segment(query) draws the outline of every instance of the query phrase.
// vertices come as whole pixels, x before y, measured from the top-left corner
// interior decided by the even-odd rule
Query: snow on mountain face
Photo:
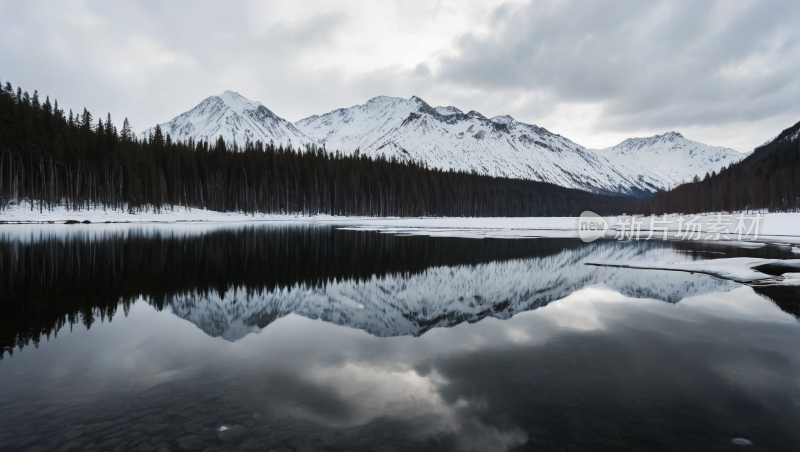
[[[673,185],[682,178],[691,179],[698,170],[718,171],[722,166],[745,156],[733,150],[708,146],[681,137],[626,140],[621,145],[628,154],[590,150],[536,125],[522,123],[507,115],[489,119],[474,110],[466,114],[454,107],[431,107],[418,97],[406,98],[377,97],[364,104],[304,119],[295,123],[298,129],[330,149],[350,153],[358,149],[363,153],[374,157],[384,155],[404,160],[426,161],[432,167],[470,171],[496,176],[528,179],[554,183],[562,186],[604,192],[634,193],[638,191],[653,191]],[[640,140],[653,143],[648,145],[640,144]]]
[[[729,148],[708,145],[687,139],[677,132],[671,132],[646,138],[630,138],[615,146],[596,151],[604,156],[617,168],[625,168],[629,172],[641,174],[644,179],[652,182],[659,181],[663,186],[664,182],[670,186],[691,181],[695,175],[703,178],[705,174],[714,171],[719,171],[722,167],[741,160],[749,154],[743,154]]]
[[[571,249],[552,256],[473,265],[431,267],[419,274],[393,274],[362,281],[346,279],[316,288],[296,286],[290,289],[249,293],[245,290],[228,291],[223,299],[214,294],[186,294],[175,297],[168,302],[174,314],[195,324],[208,335],[234,341],[250,333],[256,333],[278,318],[293,314],[359,329],[380,337],[408,335],[418,336],[433,328],[454,326],[466,321],[474,322],[488,316],[506,320],[517,313],[537,309],[590,285],[604,284],[628,297],[649,298],[675,303],[686,297],[734,289],[738,284],[706,275],[588,266],[586,262],[598,260],[614,262],[657,261],[676,256],[670,250],[653,248],[644,252],[636,247],[627,247],[598,243],[579,249]],[[649,272],[645,278],[641,272]]]
[[[364,104],[304,119],[295,123],[299,130],[323,144],[330,150],[337,150],[349,154],[360,148],[361,153],[374,157],[384,155],[402,160],[424,161],[432,167],[470,171],[496,176],[544,181],[568,187],[610,191],[628,191],[631,185],[646,189],[640,182],[620,174],[602,157],[563,137],[536,126],[518,122],[508,116],[489,119],[475,111],[464,113],[453,107],[432,107],[417,97],[406,99],[387,97],[376,97]]]
[[[168,133],[173,140],[186,140],[191,138],[197,141],[202,139],[214,143],[220,135],[230,144],[236,142],[242,145],[248,140],[253,142],[259,140],[265,143],[272,141],[276,145],[291,146],[295,147],[314,142],[295,128],[293,124],[277,116],[259,102],[250,101],[236,92],[227,91],[220,95],[208,97],[191,110],[180,115],[167,122],[160,125],[164,133]],[[151,128],[139,134],[141,139],[147,136],[155,129]]]

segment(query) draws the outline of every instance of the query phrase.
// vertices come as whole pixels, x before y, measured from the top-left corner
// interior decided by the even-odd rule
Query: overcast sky
[[[476,110],[487,116],[509,114],[520,121],[536,124],[592,148],[611,146],[628,137],[676,131],[693,140],[747,151],[800,120],[800,1],[567,1],[402,1],[127,1],[123,2],[0,0],[0,80],[59,100],[61,106],[78,110],[85,106],[97,116],[110,112],[118,125],[126,115],[136,131],[170,119],[198,104],[205,97],[230,89],[262,104],[289,121],[363,103],[375,96],[420,97],[432,105],[453,105],[465,111]]]

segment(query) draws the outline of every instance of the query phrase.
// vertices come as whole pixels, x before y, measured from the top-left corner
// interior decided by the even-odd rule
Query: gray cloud
[[[517,119],[542,125],[591,147],[609,146],[625,137],[679,130],[695,140],[747,150],[800,119],[800,49],[796,24],[800,22],[800,5],[795,2],[693,1],[628,2],[560,1],[505,2],[439,0],[421,3],[400,0],[381,2],[310,0],[304,3],[247,1],[121,2],[20,2],[0,0],[0,78],[58,99],[61,105],[77,109],[85,106],[98,116],[110,111],[119,123],[127,115],[138,131],[186,111],[207,96],[231,89],[262,103],[289,121],[361,103],[376,95],[419,96],[433,104],[454,105],[466,111],[475,109],[489,116],[509,113]]]
[[[491,20],[493,32],[487,35],[466,34],[458,38],[455,54],[440,58],[439,80],[470,86],[481,91],[510,90],[548,94],[547,102],[531,108],[541,115],[563,103],[593,103],[600,107],[600,115],[592,128],[625,131],[641,129],[663,129],[757,122],[787,113],[800,117],[800,53],[798,23],[800,19],[800,4],[793,2],[705,2],[683,1],[655,2],[554,2],[536,1],[516,7],[504,6],[497,9]]]

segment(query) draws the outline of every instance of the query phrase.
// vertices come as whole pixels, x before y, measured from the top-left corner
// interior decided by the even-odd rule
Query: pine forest
[[[609,215],[634,211],[636,198],[592,193],[541,182],[495,177],[426,167],[425,163],[382,158],[373,159],[359,154],[345,155],[319,147],[289,148],[261,142],[227,143],[220,138],[214,141],[174,141],[157,127],[153,135],[141,140],[135,136],[126,118],[119,131],[109,115],[97,119],[86,109],[79,113],[59,109],[58,102],[16,89],[7,81],[0,91],[0,210],[16,205],[44,212],[60,206],[70,210],[123,209],[131,213],[181,208],[272,214],[363,216],[449,216],[453,217],[576,216],[586,209]]]

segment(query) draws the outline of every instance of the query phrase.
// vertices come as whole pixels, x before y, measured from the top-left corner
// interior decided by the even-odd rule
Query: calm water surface
[[[0,236],[0,451],[222,450],[330,451],[680,450],[799,450],[800,442],[800,328],[796,300],[705,275],[589,266],[586,262],[707,259],[738,256],[795,257],[783,247],[740,248],[706,244],[600,241],[587,244],[571,239],[484,240],[396,236],[321,226],[84,225],[37,227],[3,227]],[[736,445],[734,438],[747,438],[751,445]]]

